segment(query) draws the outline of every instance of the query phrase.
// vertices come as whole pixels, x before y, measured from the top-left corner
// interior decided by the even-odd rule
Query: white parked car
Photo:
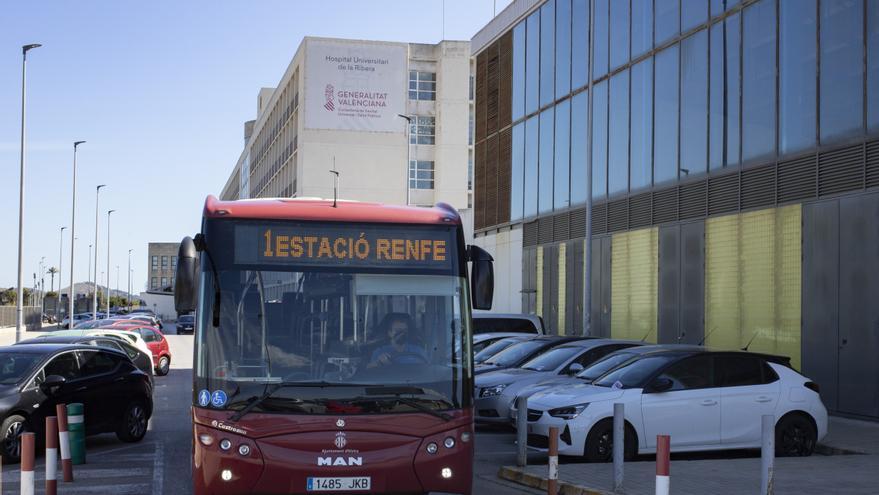
[[[152,353],[145,341],[139,333],[105,328],[97,328],[93,329],[78,329],[57,331],[45,334],[44,337],[89,336],[110,336],[120,338],[129,342],[139,350],[148,356],[152,356]]]
[[[774,415],[776,423],[775,443],[778,456],[808,456],[827,432],[827,411],[820,399],[817,385],[786,365],[787,358],[746,352],[715,351],[691,348],[686,350],[646,354],[638,356],[605,374],[591,383],[548,390],[531,395],[528,405],[528,444],[531,449],[543,450],[547,449],[549,428],[554,425],[559,431],[559,455],[582,456],[591,461],[609,461],[612,457],[613,435],[612,420],[614,402],[625,404],[626,435],[625,457],[656,452],[656,435],[669,434],[672,452],[757,448],[761,446],[762,415]]]

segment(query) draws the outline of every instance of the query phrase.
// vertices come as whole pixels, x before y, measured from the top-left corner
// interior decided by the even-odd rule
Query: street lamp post
[[[127,295],[128,310],[130,313],[131,307],[131,254],[133,250],[129,248],[128,253],[128,272]]]
[[[23,320],[23,268],[24,204],[25,165],[26,121],[26,57],[29,50],[40,47],[40,44],[29,44],[22,46],[22,74],[21,119],[20,162],[20,186],[18,248],[17,273],[16,327],[15,341],[19,342]]]
[[[61,279],[62,281],[63,249],[63,233],[67,228],[66,226],[62,226],[60,230],[59,257],[58,273],[59,281],[59,290],[57,293],[57,298],[55,306],[55,315],[56,319],[60,322],[59,316],[60,316],[61,288],[62,284]]]
[[[72,328],[74,309],[74,296],[75,290],[74,286],[75,248],[75,242],[71,241],[70,270],[69,306],[68,315],[70,319],[70,327]],[[71,238],[75,240],[75,218],[76,196],[76,156],[78,145],[85,143],[85,141],[78,141],[74,143],[73,169],[72,192],[73,190],[72,199],[71,226]]]
[[[94,286],[93,307],[94,309],[93,318],[97,320],[98,302],[98,280],[97,276],[98,254],[99,215],[99,191],[107,185],[102,184],[97,186],[96,187],[95,232],[94,250],[95,254],[94,259]]]
[[[109,284],[111,274],[110,269],[110,218],[112,213],[116,211],[111,209],[107,213],[107,267],[106,272],[107,276],[106,281],[107,294],[106,301],[106,312],[109,317],[110,305],[110,293],[111,293]]]
[[[410,177],[411,157],[411,129],[413,120],[411,116],[400,114],[397,115],[407,121],[406,143],[407,145],[407,155],[405,172],[406,202],[406,206],[410,205],[411,201]]]

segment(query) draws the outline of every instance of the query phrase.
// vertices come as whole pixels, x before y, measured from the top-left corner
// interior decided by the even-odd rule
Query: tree
[[[55,275],[59,273],[59,269],[53,266],[48,269],[47,273],[51,275],[51,282],[50,287],[53,292],[54,292],[54,281]],[[60,279],[59,277],[59,281],[60,283]]]

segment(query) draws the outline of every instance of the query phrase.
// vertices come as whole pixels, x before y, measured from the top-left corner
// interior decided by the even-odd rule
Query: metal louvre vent
[[[779,163],[777,167],[777,203],[784,203],[816,197],[815,156],[807,156],[797,159]]]
[[[498,135],[495,134],[488,137],[486,141],[486,153],[484,163],[484,186],[483,193],[485,194],[484,209],[484,225],[489,226],[498,224],[498,177],[497,169],[498,155]]]
[[[599,234],[607,233],[607,203],[604,204],[594,204],[592,210],[592,232],[593,236]]]
[[[739,177],[737,173],[709,179],[708,184],[708,214],[713,215],[731,212],[738,210]]]
[[[512,62],[513,40],[512,29],[499,39],[499,69],[500,75],[498,93],[499,104],[498,117],[498,127],[502,128],[510,124],[512,120],[511,109],[512,111]]]
[[[651,223],[652,194],[648,192],[634,196],[629,198],[629,228],[635,228],[649,226]]]
[[[870,188],[873,187],[879,187],[879,142],[870,143],[866,148],[866,187]]]
[[[679,205],[679,213],[680,219],[685,219],[698,218],[706,216],[707,210],[706,185],[705,181],[700,181],[680,186],[678,199]]]
[[[487,63],[486,74],[486,92],[487,96],[486,115],[486,134],[489,135],[498,131],[498,107],[499,101],[498,97],[499,89],[499,66],[497,54],[497,45],[495,44],[490,50],[490,58]]]
[[[552,217],[539,218],[537,222],[538,228],[538,244],[544,244],[553,242],[553,228],[554,226]]]
[[[653,196],[653,224],[658,224],[677,220],[677,187],[655,192]]]
[[[488,61],[488,51],[477,55],[475,90],[475,139],[477,143],[486,137],[486,121],[487,113],[486,72]]]
[[[564,241],[569,239],[569,214],[566,212],[553,216],[553,241]]]
[[[485,217],[485,204],[486,200],[485,179],[485,167],[484,158],[486,145],[485,141],[475,144],[474,155],[474,225],[476,229],[482,228],[486,226]]]
[[[569,221],[569,238],[574,239],[584,238],[586,230],[586,212],[584,207],[570,212]]]
[[[538,221],[532,221],[523,225],[523,245],[527,247],[530,246],[536,246],[538,243]]]
[[[626,198],[608,203],[607,210],[607,231],[611,232],[616,231],[626,230],[628,226],[628,202]]]
[[[820,196],[851,191],[863,188],[863,150],[862,146],[858,146],[819,154],[818,173],[819,177],[818,184]]]
[[[502,223],[509,222],[510,218],[511,200],[511,157],[512,145],[511,140],[512,132],[509,128],[499,133],[499,154],[496,168],[497,172],[497,219],[498,223]]]
[[[744,170],[741,174],[741,209],[746,209],[767,206],[771,206],[775,204],[776,183],[775,170],[775,164]]]

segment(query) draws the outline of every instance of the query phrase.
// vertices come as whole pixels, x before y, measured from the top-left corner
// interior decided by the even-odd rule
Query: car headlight
[[[502,384],[494,386],[483,388],[479,396],[483,398],[490,397],[500,395],[509,384]]]
[[[573,419],[580,415],[586,408],[589,404],[587,403],[575,405],[562,407],[548,410],[548,414],[551,416],[564,419],[569,420]]]

